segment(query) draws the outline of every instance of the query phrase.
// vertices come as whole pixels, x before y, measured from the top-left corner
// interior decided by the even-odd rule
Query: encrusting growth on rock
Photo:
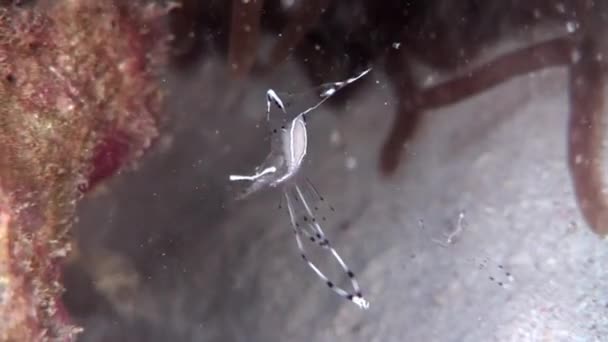
[[[20,8],[15,6],[0,8],[0,341],[72,341],[80,330],[71,322],[62,304],[61,262],[70,252],[70,229],[74,220],[76,202],[95,184],[135,161],[149,146],[158,133],[163,95],[158,77],[165,63],[167,36],[165,16],[169,8],[146,3],[106,0],[41,0],[32,6]]]

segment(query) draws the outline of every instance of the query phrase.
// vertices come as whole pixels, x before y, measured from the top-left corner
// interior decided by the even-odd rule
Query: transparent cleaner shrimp
[[[341,89],[366,75],[372,69],[367,69],[358,75],[343,81],[323,84],[308,92],[299,94],[278,94],[270,88],[266,93],[267,107],[267,119],[271,132],[270,153],[262,164],[257,167],[253,175],[230,175],[230,181],[247,181],[252,183],[238,198],[242,199],[263,188],[282,186],[283,193],[292,228],[301,257],[325,284],[340,296],[351,301],[364,310],[369,308],[369,303],[363,296],[355,276],[334,248],[325,234],[321,226],[326,219],[325,215],[318,218],[319,205],[324,205],[325,200],[308,179],[302,179],[298,174],[307,151],[307,139],[306,116]],[[332,255],[349,279],[354,292],[345,290],[329,279],[307,256],[302,240],[303,236]],[[276,109],[279,113],[270,113]],[[325,205],[333,211],[333,207]]]

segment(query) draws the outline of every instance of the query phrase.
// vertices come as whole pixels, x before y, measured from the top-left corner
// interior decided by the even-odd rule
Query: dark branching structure
[[[601,236],[608,235],[608,200],[602,191],[604,185],[600,159],[603,135],[602,114],[604,110],[603,92],[606,68],[606,47],[600,43],[606,31],[608,10],[602,2],[589,0],[550,2],[537,0],[483,1],[477,0],[457,1],[372,1],[366,0],[343,2],[327,0],[296,1],[290,6],[285,6],[286,1],[268,0],[234,0],[231,4],[215,1],[203,5],[199,2],[186,0],[175,32],[198,32],[197,36],[178,35],[179,59],[183,65],[199,54],[218,48],[227,52],[227,65],[236,79],[254,72],[264,72],[290,58],[300,62],[313,82],[318,83],[341,78],[367,66],[385,70],[399,102],[393,125],[380,153],[379,168],[384,175],[391,175],[400,163],[404,146],[413,137],[425,112],[461,101],[510,79],[543,69],[560,66],[569,70],[570,117],[568,128],[568,161],[578,204],[591,229]],[[499,55],[489,55],[502,41],[514,38],[529,39],[533,32],[545,32],[543,39]],[[420,64],[452,76],[444,82],[426,88],[414,73]],[[258,61],[258,50],[263,33],[271,33],[275,38],[267,61]],[[335,98],[353,95],[352,90]]]

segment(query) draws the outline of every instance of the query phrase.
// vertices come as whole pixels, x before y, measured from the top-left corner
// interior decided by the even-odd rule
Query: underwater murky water
[[[600,341],[608,337],[608,245],[588,227],[593,220],[581,215],[568,163],[572,117],[580,111],[607,113],[604,107],[583,106],[598,98],[577,99],[570,74],[591,85],[598,83],[585,66],[604,62],[600,32],[605,31],[603,6],[585,12],[568,2],[514,1],[491,5],[468,0],[460,5],[447,1],[385,3],[313,1],[299,13],[300,2],[250,0],[230,4],[186,2],[175,23],[175,56],[165,81],[169,94],[166,110],[171,116],[157,143],[136,171],[121,173],[81,203],[76,231],[79,254],[65,272],[67,309],[84,328],[81,341]],[[374,67],[366,77],[334,96],[307,118],[307,154],[300,171],[335,208],[322,228],[356,277],[371,307],[363,311],[333,293],[301,259],[280,188],[268,188],[237,201],[242,185],[229,181],[229,175],[251,172],[269,154],[271,135],[266,126],[266,90],[293,92],[309,90],[322,83],[344,80],[367,67]],[[344,274],[320,248],[309,257],[338,278]],[[347,278],[338,285],[348,287]]]

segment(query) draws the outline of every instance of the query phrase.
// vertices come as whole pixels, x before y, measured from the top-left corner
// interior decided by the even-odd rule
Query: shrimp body
[[[298,181],[297,176],[307,153],[308,136],[305,117],[340,89],[357,80],[369,72],[369,69],[357,76],[344,81],[331,83],[319,86],[313,94],[317,102],[302,110],[293,111],[292,105],[297,108],[298,103],[293,102],[294,95],[285,97],[291,102],[284,101],[274,90],[270,89],[266,92],[267,106],[267,118],[272,132],[270,153],[262,164],[257,167],[253,175],[230,175],[229,180],[234,181],[247,181],[252,182],[239,198],[244,198],[265,187],[277,187],[281,184],[291,225],[301,257],[325,284],[337,294],[364,309],[369,308],[369,302],[363,297],[354,274],[349,268],[334,248],[324,233],[320,223],[327,218],[318,212],[324,201],[312,184],[308,179],[302,184]],[[302,237],[304,237],[323,250],[328,252],[338,263],[351,282],[353,293],[345,290],[329,279],[307,256]],[[272,108],[276,108],[280,111],[278,115],[271,115]],[[326,206],[332,211],[334,207]]]

